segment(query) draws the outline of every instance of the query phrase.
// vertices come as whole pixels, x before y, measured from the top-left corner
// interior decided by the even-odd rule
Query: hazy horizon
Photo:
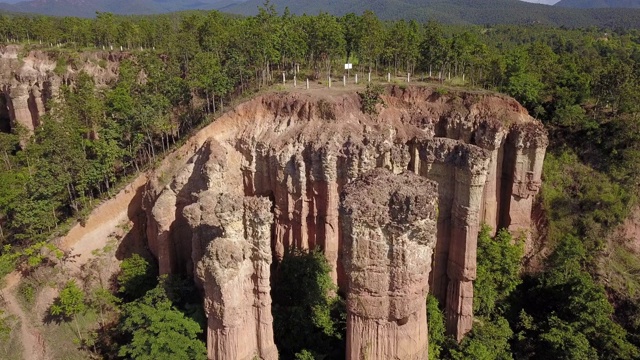
[[[521,0],[521,1],[533,3],[537,3],[541,4],[552,5],[560,1],[561,0]]]
[[[526,2],[543,4],[552,5],[560,1],[561,0],[521,0],[519,1],[524,1]],[[28,0],[0,0],[0,3],[5,3],[14,4],[19,2],[30,1]]]

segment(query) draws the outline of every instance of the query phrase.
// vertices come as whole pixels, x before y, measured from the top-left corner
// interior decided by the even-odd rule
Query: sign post
[[[347,70],[347,78],[349,77],[349,73],[352,68],[352,64],[350,63],[345,63],[345,70]]]

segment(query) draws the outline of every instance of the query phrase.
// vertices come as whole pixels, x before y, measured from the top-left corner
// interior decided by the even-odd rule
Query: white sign
[[[353,69],[352,68],[352,64],[350,63],[346,63],[345,66],[345,70]]]

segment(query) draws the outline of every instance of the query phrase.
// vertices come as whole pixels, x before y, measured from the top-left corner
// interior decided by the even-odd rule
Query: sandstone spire
[[[410,173],[396,175],[384,169],[377,169],[368,173],[345,188],[341,209],[344,246],[344,263],[348,278],[347,307],[347,359],[411,359],[420,360],[428,358],[428,340],[426,314],[426,300],[432,253],[436,242],[436,228],[437,196],[435,183]]]
[[[221,230],[222,236],[212,239],[206,249],[203,258],[197,263],[197,275],[204,287],[205,299],[205,309],[208,321],[207,337],[208,351],[208,358],[215,360],[251,360],[255,359],[278,360],[278,354],[273,339],[273,319],[271,314],[270,277],[270,268],[272,257],[270,243],[270,229],[273,218],[270,212],[271,204],[266,198],[249,197],[244,199],[224,194],[214,194],[206,192],[200,196],[213,198],[206,201],[214,207],[206,210],[214,212]],[[202,222],[199,227],[217,226]]]

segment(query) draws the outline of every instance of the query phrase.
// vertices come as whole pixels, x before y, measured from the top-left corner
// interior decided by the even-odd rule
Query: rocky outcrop
[[[209,359],[277,359],[277,352],[273,338],[273,320],[271,314],[270,279],[270,267],[272,262],[271,241],[271,227],[273,220],[270,201],[266,198],[244,197],[237,180],[230,176],[226,150],[214,140],[207,142],[180,172],[156,197],[147,230],[149,248],[158,257],[161,274],[173,273],[186,266],[188,273],[193,273],[197,283],[204,293],[208,328],[207,332],[208,354]],[[175,236],[180,236],[180,243],[173,241]]]
[[[0,116],[7,113],[8,119],[4,118],[0,119],[0,123],[4,122],[10,124],[4,128],[12,129],[18,127],[25,129],[29,135],[40,124],[40,118],[45,114],[45,106],[49,100],[57,96],[62,84],[71,84],[80,72],[88,73],[99,87],[117,81],[119,62],[129,55],[125,53],[91,52],[78,53],[73,62],[63,67],[58,66],[58,58],[65,54],[55,54],[37,50],[27,51],[21,46],[9,45],[0,48],[0,94],[4,99],[0,105],[7,108],[0,109]]]
[[[396,175],[386,170],[378,169],[370,172],[345,187],[341,209],[345,268],[348,275],[347,300],[347,359],[428,359],[428,335],[425,298],[428,292],[428,279],[431,268],[432,255],[436,242],[437,183],[411,173]]]
[[[354,275],[351,265],[345,268],[346,244],[345,216],[340,211],[340,194],[358,182],[361,176],[376,168],[383,168],[396,175],[409,171],[426,182],[437,184],[437,189],[429,188],[439,202],[435,230],[436,243],[430,267],[420,270],[424,280],[420,292],[429,288],[446,309],[448,331],[459,339],[471,328],[473,291],[476,268],[477,233],[481,223],[526,233],[529,226],[531,204],[540,184],[541,168],[547,141],[542,125],[512,99],[492,94],[452,92],[443,96],[428,88],[410,87],[404,89],[392,87],[382,96],[385,106],[378,105],[378,116],[363,114],[359,97],[352,93],[286,93],[266,95],[242,104],[197,134],[158,170],[158,180],[149,184],[145,204],[149,247],[159,260],[161,273],[180,272],[197,275],[208,301],[224,298],[226,289],[220,279],[235,279],[239,291],[235,294],[244,299],[257,299],[261,285],[243,280],[248,272],[235,272],[232,277],[221,269],[213,271],[213,260],[228,253],[245,254],[243,260],[233,256],[228,262],[239,269],[256,263],[237,245],[253,241],[251,224],[239,220],[254,210],[236,205],[233,236],[226,230],[215,209],[221,201],[218,194],[224,193],[240,205],[244,197],[268,199],[272,221],[269,239],[273,261],[278,262],[289,248],[322,249],[331,266],[332,276],[342,292],[348,292]],[[210,337],[227,324],[211,309],[209,328],[209,356],[240,356],[235,353],[215,349],[228,334]],[[250,344],[258,343],[251,334],[262,333],[257,324],[254,333],[238,326],[233,339]],[[402,267],[402,259],[391,258],[387,269],[392,272]],[[399,322],[384,328],[390,335],[402,329],[403,316]],[[380,356],[392,355],[391,345],[381,340]],[[400,233],[385,234],[385,243],[393,243]],[[359,313],[360,329],[368,331],[364,315]],[[418,351],[422,342],[415,346],[397,345]],[[366,336],[352,331],[354,345],[357,336]],[[408,275],[418,271],[410,266]],[[202,272],[203,260],[208,270]],[[167,174],[175,174],[169,182]]]
[[[205,309],[208,320],[208,329],[207,338],[209,359],[227,359],[250,360],[256,359],[277,360],[278,355],[273,336],[273,321],[271,313],[270,283],[269,282],[272,257],[270,243],[272,218],[269,199],[252,197],[245,198],[207,191],[200,195],[200,199],[193,209],[184,209],[192,213],[191,219],[197,221],[196,231],[198,240],[210,239],[202,257],[197,264],[197,276],[204,288],[205,300]],[[194,213],[199,213],[201,218],[196,217]]]

